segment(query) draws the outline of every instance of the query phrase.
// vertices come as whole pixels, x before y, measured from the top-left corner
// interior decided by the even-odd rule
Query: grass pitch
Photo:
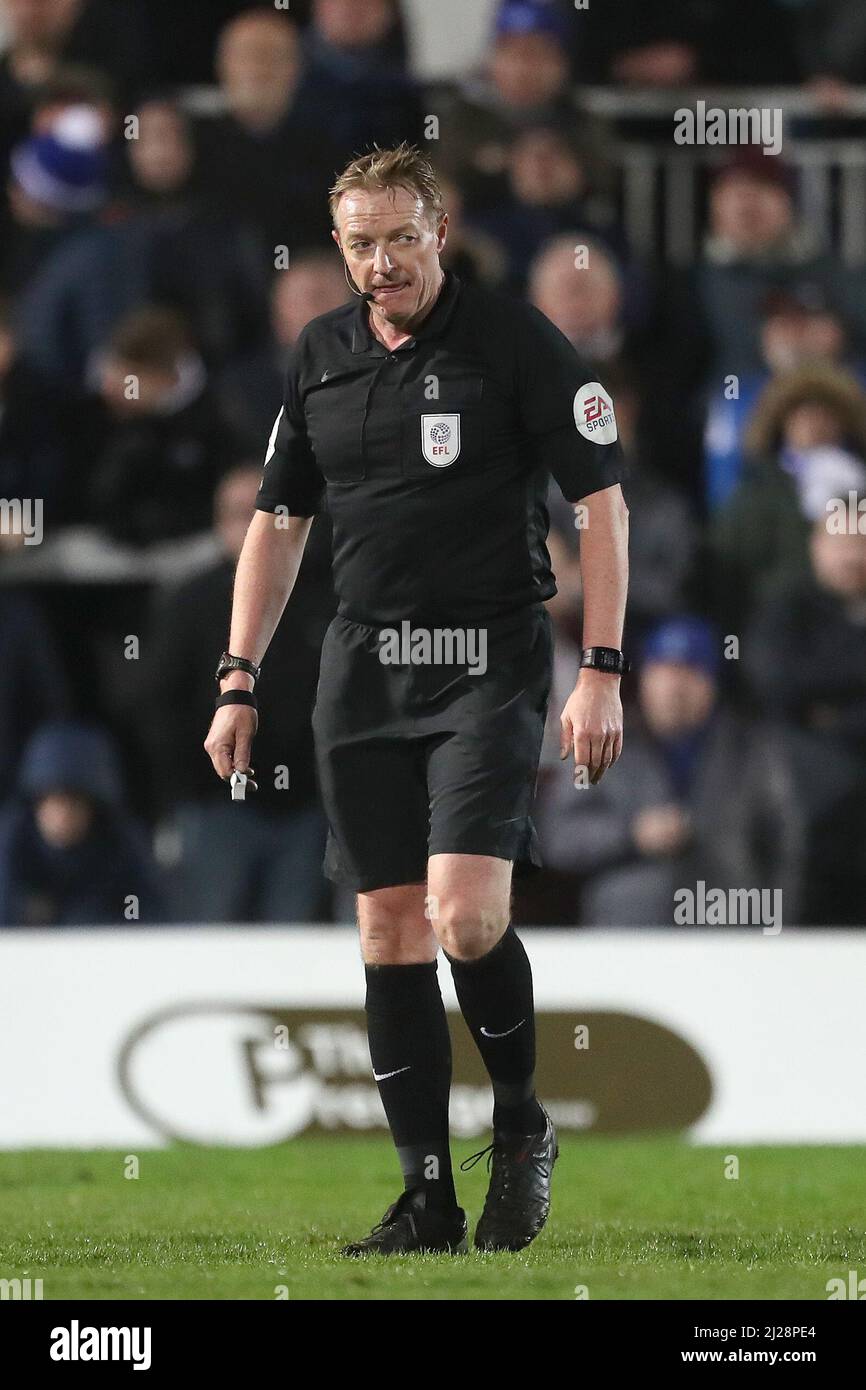
[[[866,1151],[859,1147],[779,1148],[694,1148],[672,1138],[629,1140],[566,1138],[555,1170],[553,1212],[544,1234],[522,1254],[346,1259],[338,1255],[340,1243],[366,1233],[401,1189],[395,1158],[386,1138],[299,1139],[284,1146],[250,1150],[185,1147],[141,1152],[139,1178],[124,1177],[127,1156],[116,1152],[42,1151],[0,1154],[0,1278],[42,1278],[44,1299],[119,1299],[466,1300],[573,1300],[582,1286],[592,1299],[827,1299],[826,1280],[866,1270],[862,1176]],[[470,1220],[470,1236],[482,1206],[488,1176],[483,1163],[457,1177],[459,1197]],[[456,1164],[482,1143],[459,1142],[452,1145]],[[739,1178],[725,1178],[726,1154],[739,1159]]]

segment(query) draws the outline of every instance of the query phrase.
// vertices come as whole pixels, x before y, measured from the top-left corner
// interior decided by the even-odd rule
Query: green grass
[[[669,1137],[644,1140],[565,1139],[555,1174],[553,1215],[543,1235],[524,1254],[340,1259],[340,1242],[367,1232],[399,1190],[394,1157],[385,1138],[320,1139],[249,1151],[181,1147],[140,1154],[140,1178],[124,1179],[124,1155],[112,1152],[39,1151],[0,1154],[0,1278],[43,1278],[45,1299],[273,1299],[278,1285],[287,1286],[290,1299],[574,1299],[576,1285],[587,1285],[590,1299],[826,1299],[826,1281],[855,1269],[866,1275],[861,1147],[696,1149]],[[458,1194],[473,1224],[481,1210],[487,1177],[483,1163],[458,1178]],[[724,1179],[724,1158],[734,1151],[740,1160],[739,1180]],[[481,1145],[454,1145],[457,1161]]]

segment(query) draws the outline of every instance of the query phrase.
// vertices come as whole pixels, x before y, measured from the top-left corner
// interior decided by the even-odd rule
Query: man
[[[551,869],[581,880],[579,921],[604,926],[674,926],[678,889],[703,883],[726,892],[744,886],[781,891],[787,914],[794,909],[799,836],[792,778],[776,738],[763,726],[748,726],[721,694],[721,642],[714,628],[700,616],[678,615],[652,626],[642,643],[635,714],[639,721],[622,761],[595,798],[568,796],[554,783],[549,799],[542,798],[537,818]]]
[[[279,399],[294,346],[302,330],[310,320],[347,302],[349,291],[340,265],[327,250],[311,250],[293,255],[289,266],[274,273],[271,289],[269,335],[255,350],[230,361],[220,376],[219,389],[222,413],[232,427],[244,450],[251,447],[258,451],[261,439],[266,438],[273,420],[273,401]]]
[[[321,788],[330,827],[325,872],[355,890],[366,973],[368,1026],[373,1068],[403,1170],[405,1191],[370,1235],[344,1253],[464,1250],[467,1221],[455,1198],[448,1143],[449,1033],[436,976],[439,945],[450,961],[460,1006],[492,1079],[494,1101],[491,1185],[474,1244],[482,1249],[521,1249],[546,1222],[557,1136],[534,1091],[535,1045],[531,970],[523,946],[509,924],[511,874],[539,863],[530,811],[550,684],[551,629],[543,600],[556,592],[544,544],[548,471],[583,508],[585,624],[587,663],[562,715],[563,745],[595,782],[619,755],[623,733],[618,677],[626,581],[626,522],[612,402],[554,328],[534,309],[461,282],[439,265],[448,223],[432,169],[416,149],[404,146],[363,156],[348,166],[331,191],[334,238],[361,299],[312,321],[300,338],[267,454],[259,500],[236,573],[229,653],[218,666],[223,692],[205,746],[220,777],[248,767],[256,721],[251,685],[295,579],[310,524],[325,495],[332,520],[338,613],[325,638],[313,723]]]
[[[319,207],[319,190],[339,161],[326,131],[316,127],[314,112],[306,112],[301,95],[305,66],[298,28],[289,15],[270,6],[243,11],[225,25],[220,34],[216,55],[216,72],[225,109],[222,115],[202,117],[197,124],[197,180],[215,211],[235,215],[242,209],[244,220],[259,228],[262,252],[272,264],[276,248],[285,245],[293,252],[322,238],[328,224]]]
[[[264,679],[280,704],[280,718],[266,722],[257,739],[257,762],[272,768],[283,765],[291,775],[259,785],[254,802],[240,817],[201,753],[195,732],[212,702],[212,650],[225,637],[225,608],[230,601],[236,564],[256,505],[261,465],[243,463],[222,477],[213,500],[214,562],[179,584],[173,583],[156,594],[147,633],[140,705],[153,774],[153,796],[160,816],[173,823],[181,849],[173,878],[175,919],[184,922],[309,922],[322,916],[327,895],[321,869],[326,830],[317,792],[310,715],[314,699],[323,636],[335,610],[330,575],[330,542],[321,517],[307,545],[304,568],[289,608],[270,645]],[[176,712],[171,720],[153,718],[155,709],[168,706]],[[167,764],[174,770],[170,780],[161,773]]]

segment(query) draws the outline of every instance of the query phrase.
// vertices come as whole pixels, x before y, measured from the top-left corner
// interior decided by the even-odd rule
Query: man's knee
[[[508,903],[496,907],[480,906],[473,896],[456,893],[439,899],[433,925],[439,943],[448,956],[458,960],[476,960],[487,954],[503,936],[510,918]]]
[[[400,888],[378,890],[358,896],[358,921],[363,958],[366,964],[404,964],[425,963],[436,959],[437,943],[429,921],[424,914],[424,885],[409,885]]]

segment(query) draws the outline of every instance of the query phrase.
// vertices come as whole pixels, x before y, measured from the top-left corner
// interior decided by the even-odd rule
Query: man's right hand
[[[252,742],[258,727],[258,713],[252,706],[243,704],[228,704],[216,709],[204,746],[218,775],[224,780],[230,780],[233,770],[250,774],[254,771],[250,765]]]

